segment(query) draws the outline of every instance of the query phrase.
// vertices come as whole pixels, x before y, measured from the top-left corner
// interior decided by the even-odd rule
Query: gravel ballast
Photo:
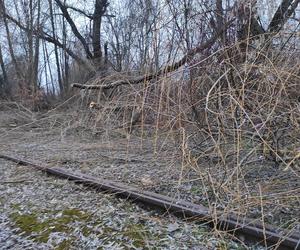
[[[1,174],[0,187],[0,249],[154,249],[215,249],[222,246],[231,249],[241,249],[240,245],[228,239],[218,236],[210,231],[208,227],[194,223],[188,223],[169,215],[164,215],[157,211],[143,209],[137,205],[110,195],[97,192],[65,180],[52,177],[26,166],[17,165],[4,160],[0,160],[0,170]]]

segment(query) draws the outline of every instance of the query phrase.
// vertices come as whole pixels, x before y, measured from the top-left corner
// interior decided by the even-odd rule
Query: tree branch
[[[91,14],[89,14],[80,9],[77,8],[69,5],[65,5],[66,8],[69,9],[70,9],[79,13],[88,18],[92,20],[93,19],[93,15]]]
[[[268,28],[268,32],[272,33],[276,33],[280,31],[286,22],[291,16],[296,9],[298,5],[300,2],[300,0],[295,0],[293,3],[293,0],[282,0],[282,1],[276,12],[273,17],[271,22],[270,23]]]
[[[92,59],[93,57],[92,53],[91,53],[88,45],[86,42],[86,41],[81,35],[76,26],[74,22],[70,16],[68,12],[67,7],[59,0],[55,0],[55,1],[61,10],[64,16],[71,27],[72,31],[74,34],[79,40],[83,46],[86,54],[89,59]]]
[[[88,70],[94,72],[95,70],[92,66],[80,57],[77,55],[71,50],[63,45],[59,40],[54,38],[40,29],[41,30],[32,30],[33,34],[41,39],[42,39],[57,46],[58,47],[66,51],[67,55],[68,54],[81,65],[85,67]],[[6,13],[4,13],[5,17],[9,20],[15,24],[21,29],[27,32],[28,32],[28,28],[26,27],[18,21]]]
[[[64,6],[68,9],[70,9],[77,12],[90,19],[93,20],[93,18],[94,18],[92,14],[89,14],[80,9],[77,8],[73,6],[67,5]],[[115,15],[109,14],[104,14],[101,16],[108,17],[116,17]]]

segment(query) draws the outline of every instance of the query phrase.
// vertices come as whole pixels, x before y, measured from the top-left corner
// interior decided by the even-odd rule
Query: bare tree
[[[189,62],[194,63],[195,53],[209,54],[224,45],[229,46],[236,42],[237,35],[239,43],[247,45],[259,37],[265,37],[271,41],[273,36],[282,29],[287,21],[294,13],[300,0],[282,0],[267,28],[263,28],[256,10],[257,2],[253,0],[244,2],[234,1],[174,0],[163,2],[156,0],[141,0],[125,1],[116,5],[109,5],[109,0],[95,0],[92,4],[82,3],[77,6],[72,6],[67,0],[49,0],[45,2],[38,0],[24,1],[22,6],[18,1],[12,1],[11,6],[9,0],[0,0],[1,16],[5,29],[8,51],[20,84],[35,92],[40,84],[39,74],[40,62],[45,56],[40,56],[40,45],[42,39],[50,56],[54,59],[56,70],[52,70],[53,82],[56,78],[61,93],[67,93],[73,65],[77,65],[90,77],[96,74],[102,77],[101,71],[111,66],[116,72],[125,70],[136,76],[128,82],[139,82],[157,77],[165,72],[169,72]],[[11,27],[17,27],[14,32],[19,34],[25,45],[20,49],[16,49],[17,45],[13,40]],[[26,59],[27,69],[22,68],[18,55]],[[75,19],[79,14],[87,24],[76,23]],[[216,40],[205,49],[197,50],[212,39]],[[118,83],[108,84],[106,88],[124,84],[122,79]],[[41,10],[45,7],[49,8],[50,16]],[[6,10],[5,2],[10,7]],[[88,80],[82,76],[83,81]],[[47,54],[44,47],[44,54]]]

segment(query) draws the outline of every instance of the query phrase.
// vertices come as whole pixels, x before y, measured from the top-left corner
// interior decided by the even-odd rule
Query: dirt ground
[[[268,165],[261,166],[260,163],[249,167],[245,173],[249,181],[246,186],[252,197],[246,197],[244,193],[240,193],[240,199],[236,201],[236,194],[227,193],[225,198],[219,197],[219,200],[214,197],[215,193],[214,187],[209,186],[209,181],[199,174],[199,171],[207,171],[201,166],[197,169],[186,164],[182,157],[182,146],[176,144],[173,137],[162,132],[151,136],[144,133],[142,137],[135,133],[129,134],[121,129],[96,131],[76,121],[76,115],[65,112],[58,112],[45,115],[34,114],[36,117],[20,116],[20,113],[0,111],[0,153],[23,157],[29,160],[44,162],[48,164],[106,179],[116,180],[148,190],[208,206],[226,211],[230,210],[255,218],[263,218],[264,222],[273,224],[293,230],[300,230],[300,182],[298,176],[290,172],[279,171]],[[35,182],[35,176],[42,183],[43,176],[31,170],[32,174],[30,181]],[[241,246],[236,246],[230,241],[225,241],[228,247],[219,249],[234,249]],[[198,246],[194,248],[189,246],[185,249],[206,249]],[[241,205],[247,204],[246,209],[240,209]],[[179,249],[175,246],[170,248],[161,246],[166,249]],[[86,195],[95,195],[90,190]],[[263,205],[257,207],[258,203]],[[44,177],[46,182],[48,177]],[[22,183],[16,185],[26,185]],[[26,183],[27,187],[31,185]],[[215,249],[216,245],[211,248]]]

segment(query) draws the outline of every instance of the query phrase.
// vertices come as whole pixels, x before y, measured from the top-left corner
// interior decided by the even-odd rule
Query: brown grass
[[[194,60],[189,67],[167,75],[157,80],[145,83],[139,86],[127,86],[117,90],[111,99],[103,101],[100,93],[91,92],[86,105],[91,101],[97,102],[101,108],[90,111],[88,124],[96,130],[101,127],[109,130],[122,128],[126,129],[127,137],[138,136],[142,144],[144,140],[154,140],[154,154],[162,153],[162,144],[174,143],[178,153],[173,155],[181,164],[177,165],[179,169],[178,185],[190,182],[206,196],[206,202],[212,211],[221,210],[225,213],[233,211],[240,214],[254,217],[263,221],[291,228],[299,225],[300,189],[299,183],[300,171],[299,161],[300,155],[300,116],[299,59],[294,52],[277,48],[249,48],[242,52],[237,44],[217,51],[214,55],[204,59]],[[138,121],[132,121],[138,111]],[[189,173],[193,176],[192,180]]]

